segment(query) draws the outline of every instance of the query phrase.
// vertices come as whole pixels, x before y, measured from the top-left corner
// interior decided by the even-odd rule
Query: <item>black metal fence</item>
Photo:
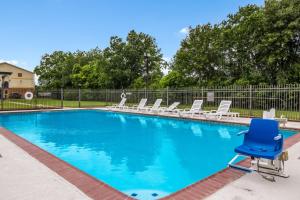
[[[46,90],[37,90],[31,91],[34,97],[30,100],[25,99],[25,92],[12,89],[8,95],[4,95],[1,101],[1,110],[37,109],[45,109],[69,107],[100,107],[118,103],[121,99],[121,94],[125,93],[127,100],[126,104],[137,104],[141,98],[148,98],[148,104],[152,104],[157,98],[163,98],[163,105],[167,106],[176,101],[179,101],[181,107],[190,107],[195,99],[204,99],[203,109],[206,110],[216,109],[221,100],[232,100],[231,111],[240,112],[242,116],[249,116],[261,117],[264,110],[268,110],[272,108],[276,108],[276,114],[279,118],[283,114],[291,120],[300,120],[300,83],[299,85],[255,86],[238,86],[216,87],[189,88],[179,89],[168,89],[170,88],[156,90],[144,89],[135,90],[133,89],[122,90],[104,89],[94,90],[96,89],[68,89]]]

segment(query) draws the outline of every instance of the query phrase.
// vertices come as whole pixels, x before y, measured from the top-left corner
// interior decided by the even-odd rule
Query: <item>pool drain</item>
[[[132,192],[131,196],[135,197],[139,195],[135,193],[133,193]]]
[[[159,195],[156,193],[152,193],[153,198],[154,197],[157,197]]]
[[[136,197],[139,195],[137,193],[131,193],[131,195],[129,196]],[[152,193],[151,196],[153,197],[157,197],[159,195],[156,193]],[[143,195],[142,194],[142,196],[143,196]]]

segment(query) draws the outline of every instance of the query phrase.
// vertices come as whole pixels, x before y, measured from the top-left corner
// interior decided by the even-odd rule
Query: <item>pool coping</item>
[[[75,167],[60,159],[54,155],[33,144],[25,139],[2,127],[0,127],[0,134],[18,146],[30,155],[75,186],[88,196],[93,199],[135,199],[117,190],[105,183],[97,179]],[[197,200],[206,198],[228,184],[242,177],[246,173],[228,167],[208,177],[188,186],[161,199],[166,200],[193,199]],[[300,142],[300,133],[296,133],[296,134],[286,139],[284,145],[285,149],[299,142]],[[245,166],[249,166],[251,160],[247,159],[240,162],[239,164]],[[186,119],[193,120],[188,118]]]
[[[40,162],[72,184],[82,191],[85,194],[89,197],[93,199],[113,199],[128,200],[132,198],[117,190],[105,183],[97,179],[75,167],[64,161],[60,159],[54,155],[48,152],[33,144],[25,139],[2,127],[0,127],[0,134],[18,146],[34,158]]]
[[[231,168],[228,167],[218,172],[187,187],[174,193],[170,194],[170,195],[160,199],[163,200],[180,200],[184,199],[195,200],[203,199],[211,195],[228,184],[240,178],[244,175],[246,174],[246,172],[242,172],[238,170]],[[300,133],[297,133],[288,138],[284,141],[284,148],[285,150],[297,143],[300,142]],[[250,158],[247,158],[247,159],[239,162],[238,164],[246,167],[250,166]]]

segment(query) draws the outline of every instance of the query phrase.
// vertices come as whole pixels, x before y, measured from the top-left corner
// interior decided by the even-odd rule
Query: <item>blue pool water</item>
[[[240,130],[247,130],[246,126],[201,122],[155,117],[90,110],[45,112],[38,113],[8,114],[0,115],[0,125],[6,128],[69,163],[117,189],[127,194],[137,194],[136,198],[145,199],[153,198],[154,193],[158,194],[157,198],[177,191],[216,172],[225,168],[228,162],[234,155],[233,148],[242,143],[242,137],[235,136]],[[292,135],[294,131],[281,131],[285,137]]]

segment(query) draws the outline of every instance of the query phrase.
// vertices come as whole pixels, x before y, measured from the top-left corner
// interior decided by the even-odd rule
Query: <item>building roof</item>
[[[12,64],[7,62],[1,62],[0,65],[2,64],[6,64],[19,69],[33,74],[34,73],[30,71],[25,69]]]

